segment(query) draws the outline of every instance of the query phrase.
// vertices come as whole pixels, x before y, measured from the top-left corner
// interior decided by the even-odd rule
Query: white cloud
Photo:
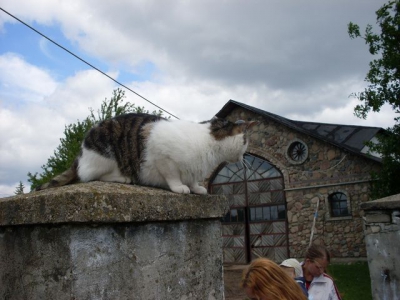
[[[15,93],[12,99],[7,98],[5,94],[1,94],[0,125],[0,135],[2,139],[0,146],[0,180],[7,191],[15,190],[15,182],[26,181],[28,171],[33,173],[41,171],[40,166],[44,164],[59,144],[59,140],[63,135],[65,125],[84,119],[89,115],[89,107],[98,108],[103,100],[111,97],[111,92],[115,87],[112,82],[93,70],[79,72],[58,85],[54,81],[46,79],[52,78],[47,72],[31,65],[12,55],[7,55],[7,57],[18,62],[12,65],[17,67],[12,70],[13,78],[24,78],[28,72],[33,73],[31,80],[36,80],[42,84],[41,89],[37,88],[32,81],[22,89],[12,88]],[[35,93],[35,97],[41,101],[26,102],[22,105],[12,105],[11,101],[23,98],[30,93]],[[1,77],[2,82],[8,80],[13,87],[20,82],[9,79]],[[8,194],[0,188],[0,193]],[[26,185],[28,191],[30,186]],[[118,74],[110,74],[115,76]]]
[[[4,185],[0,184],[0,198],[6,197],[13,196],[17,186],[19,185],[19,182],[14,183],[16,184],[8,185]],[[30,190],[25,188],[24,187],[24,192],[28,192]],[[1,170],[0,173],[1,175]]]
[[[379,113],[375,113],[371,112],[365,120],[357,117],[354,114],[354,107],[359,104],[357,99],[349,99],[348,105],[343,106],[339,106],[335,108],[329,107],[325,108],[321,111],[317,112],[311,112],[311,115],[302,115],[296,114],[288,115],[287,118],[294,120],[315,122],[335,124],[339,124],[356,125],[363,126],[380,127],[385,129],[388,127],[392,127],[394,123],[395,114],[389,105],[384,105]]]
[[[55,90],[57,83],[48,72],[28,63],[21,57],[13,53],[6,53],[0,56],[0,85],[1,83],[0,97],[9,104],[22,101],[29,102],[41,101],[46,96],[50,94]]]
[[[78,119],[82,120],[89,115],[89,108],[95,109],[100,107],[101,102],[106,98],[110,98],[112,90],[117,86],[103,75],[94,70],[84,70],[86,71],[81,71],[66,79],[46,100],[47,105],[53,110],[58,112],[67,120],[74,122]],[[116,73],[112,74],[108,74],[112,77],[117,77]]]
[[[241,1],[195,1],[187,2],[165,1],[119,1],[112,3],[89,0],[76,2],[42,1],[34,5],[27,1],[4,0],[4,6],[11,11],[18,12],[18,16],[45,24],[59,23],[65,35],[72,41],[76,42],[86,52],[115,64],[123,64],[132,68],[139,62],[150,61],[157,65],[167,75],[180,77],[184,74],[200,80],[222,81],[235,84],[260,82],[274,89],[306,88],[324,80],[328,80],[346,73],[356,73],[369,55],[365,46],[349,39],[346,26],[350,21],[365,24],[367,20],[373,22],[378,2],[370,0],[359,2],[338,1],[330,3],[310,1],[270,2],[249,1],[245,4]],[[360,52],[362,46],[364,51]]]

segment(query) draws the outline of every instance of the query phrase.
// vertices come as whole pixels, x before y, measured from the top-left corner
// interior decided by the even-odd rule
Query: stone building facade
[[[362,214],[359,208],[360,203],[369,201],[370,171],[379,171],[381,164],[379,158],[366,154],[364,142],[374,138],[383,129],[379,128],[293,121],[241,103],[231,100],[216,115],[232,121],[241,120],[254,120],[259,122],[252,130],[248,152],[245,157],[247,168],[238,163],[220,167],[209,177],[208,186],[211,193],[227,195],[231,209],[225,218],[223,224],[224,263],[246,263],[259,256],[268,257],[278,262],[288,257],[302,258],[310,240],[328,246],[334,257],[343,258],[354,258],[367,257],[363,232]]]

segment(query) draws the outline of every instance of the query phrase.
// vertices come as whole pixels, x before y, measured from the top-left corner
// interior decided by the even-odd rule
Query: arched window
[[[284,179],[282,173],[269,162],[259,157],[246,153],[243,162],[227,164],[217,171],[210,184],[210,194],[224,194],[229,202],[230,210],[222,220],[222,239],[224,263],[233,263],[238,264],[247,263],[257,257],[264,257],[278,261],[282,261],[288,257],[288,242],[287,213],[284,188]]]
[[[348,204],[348,200],[346,194],[345,194],[341,192],[336,192],[329,195],[329,201],[331,213],[331,217],[339,217],[350,216],[350,212]]]
[[[212,183],[215,184],[228,183],[241,182],[247,180],[257,180],[265,178],[281,177],[282,176],[278,170],[273,166],[266,161],[249,154],[244,154],[244,165],[242,162],[232,163],[227,165],[218,172],[214,179]]]

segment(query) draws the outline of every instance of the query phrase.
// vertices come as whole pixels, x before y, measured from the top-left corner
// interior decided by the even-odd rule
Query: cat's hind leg
[[[112,182],[125,183],[129,184],[132,182],[131,178],[122,175],[121,173],[118,169],[114,169],[112,172],[105,174],[98,179],[101,181]]]
[[[87,182],[97,180],[111,182],[127,183],[131,183],[131,178],[122,175],[115,160],[105,157],[91,150],[83,148],[82,155],[79,159],[78,168],[78,173],[79,179],[83,182]]]
[[[183,184],[180,177],[180,172],[175,163],[167,159],[162,159],[164,160],[157,160],[155,164],[159,172],[163,177],[171,191],[182,194],[189,194],[190,190],[188,186]]]

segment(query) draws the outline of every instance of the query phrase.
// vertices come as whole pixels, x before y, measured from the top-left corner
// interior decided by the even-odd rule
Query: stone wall
[[[357,187],[363,186],[364,190],[364,194],[353,191],[354,185],[344,186],[337,186],[291,191],[286,191],[288,215],[290,252],[294,253],[295,257],[303,257],[304,251],[308,246],[310,239],[312,225],[316,208],[319,200],[319,206],[313,240],[319,243],[327,245],[333,256],[337,258],[353,258],[366,257],[361,212],[356,206],[360,203],[359,197],[363,195],[367,194],[368,185],[366,183],[357,185]],[[329,215],[329,208],[326,200],[329,194],[338,191],[345,192],[351,197],[352,211],[352,217],[331,218]]]
[[[372,160],[345,151],[327,142],[322,141],[296,131],[275,121],[243,109],[237,108],[232,111],[228,118],[233,121],[239,119],[260,121],[259,125],[254,127],[250,140],[249,153],[256,155],[268,161],[281,171],[284,177],[289,229],[289,249],[291,257],[302,257],[309,243],[314,214],[319,200],[319,207],[314,238],[314,242],[325,244],[333,252],[333,256],[341,258],[365,257],[366,253],[362,227],[362,213],[359,209],[359,204],[368,201],[368,191],[371,170],[379,170],[380,164]],[[328,203],[328,195],[335,192],[342,192],[348,197],[351,216],[337,218],[331,218]],[[294,139],[299,139],[308,145],[308,158],[304,163],[297,165],[291,163],[286,157],[287,148]]]
[[[157,189],[101,182],[94,182],[67,186],[13,197],[0,199],[0,299],[33,299],[81,300],[92,299],[223,299],[222,256],[220,219],[228,209],[225,197],[215,196],[180,195]]]
[[[400,299],[400,240],[400,194],[362,204],[360,208],[365,210],[364,226],[369,268],[371,279],[371,287],[374,300],[385,300],[387,299],[396,300]]]

